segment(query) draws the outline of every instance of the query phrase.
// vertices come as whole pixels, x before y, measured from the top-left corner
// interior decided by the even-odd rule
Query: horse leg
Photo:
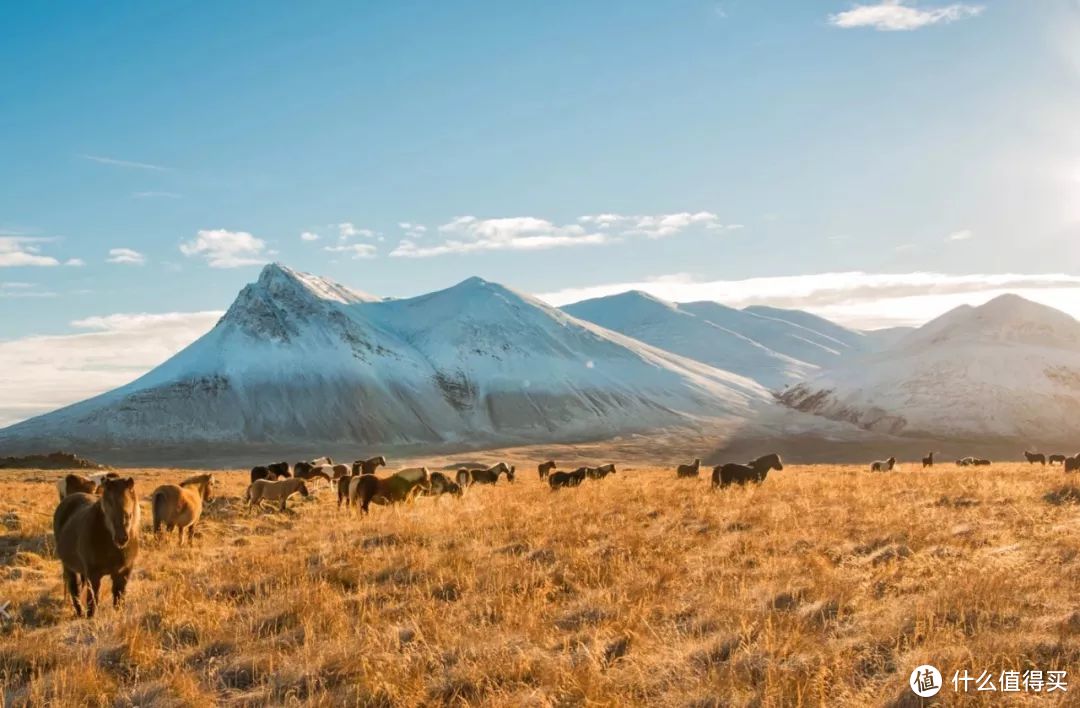
[[[185,528],[182,526],[178,526],[178,547],[182,547],[184,542]],[[172,530],[170,526],[170,531]]]
[[[129,578],[130,571],[122,571],[111,576],[112,582],[112,592],[114,607],[119,607],[122,605],[124,596]]]
[[[97,601],[100,591],[101,575],[89,576],[89,593],[87,599],[87,617],[91,618],[95,616]]]
[[[192,524],[187,527],[188,544],[189,548],[192,546],[193,542],[194,528],[194,524]]]
[[[73,571],[63,569],[63,576],[65,585],[71,597],[74,609],[77,617],[83,617],[83,609],[80,600],[82,592],[82,581],[79,575]]]

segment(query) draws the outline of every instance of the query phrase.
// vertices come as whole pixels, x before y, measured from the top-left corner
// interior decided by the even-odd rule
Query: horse
[[[1029,464],[1033,464],[1038,463],[1046,466],[1046,458],[1044,454],[1040,453],[1032,453],[1026,450],[1024,453],[1026,459]]]
[[[1076,456],[1067,458],[1064,463],[1064,472],[1073,472],[1080,471],[1080,452]]]
[[[430,476],[430,488],[425,494],[433,496],[437,496],[445,494],[450,494],[458,497],[462,496],[463,492],[461,486],[452,480],[446,475],[440,472],[433,472]]]
[[[253,483],[258,480],[263,479],[274,481],[277,479],[277,475],[271,472],[270,471],[268,466],[256,466],[251,469],[250,474],[250,482]]]
[[[956,465],[962,467],[973,466],[975,463],[975,457],[967,457],[961,458],[956,461]]]
[[[556,469],[556,463],[550,460],[542,463],[538,465],[539,478],[542,480],[546,478],[552,470]]]
[[[281,481],[257,480],[248,487],[245,493],[245,499],[248,506],[256,505],[261,506],[263,501],[280,502],[280,510],[285,512],[287,499],[298,492],[302,497],[309,497],[310,493],[304,479],[299,477],[292,477]]]
[[[872,462],[870,468],[870,472],[879,472],[892,471],[896,464],[896,457],[891,457],[886,460],[881,460]]]
[[[357,460],[352,463],[352,474],[356,475],[361,474],[374,474],[376,470],[379,466],[383,466],[387,465],[385,457],[380,455],[375,457],[369,458],[365,460]]]
[[[99,489],[99,484],[88,478],[77,474],[68,474],[57,481],[56,485],[61,502],[67,496],[78,493],[89,494],[95,494]]]
[[[584,480],[588,473],[588,468],[582,467],[572,472],[563,472],[557,471],[550,473],[547,479],[551,490],[554,490],[565,487],[575,487],[580,485]]]
[[[677,478],[699,477],[701,461],[700,458],[696,458],[692,464],[681,464],[677,466]]]
[[[212,498],[211,489],[216,482],[211,474],[202,474],[186,479],[178,485],[161,485],[151,494],[151,503],[154,534],[158,534],[163,524],[170,533],[176,527],[179,533],[178,545],[182,546],[186,530],[189,547],[192,544],[195,524],[199,521],[204,503]]]
[[[970,463],[975,466],[989,466],[992,464],[990,460],[986,459],[976,458]]]
[[[505,474],[507,478],[508,482],[514,482],[514,467],[509,466],[504,462],[500,462],[491,467],[484,469],[471,469],[467,470],[468,478],[468,484],[496,484],[500,475]],[[458,470],[458,477],[462,477],[461,470]]]
[[[292,476],[289,463],[285,461],[274,463],[266,466],[267,470],[278,479],[287,478]]]
[[[332,477],[335,471],[333,465],[318,465],[307,468],[302,468],[298,464],[295,469],[295,478],[311,481],[318,479],[322,479],[326,481],[328,485],[332,485],[332,480],[338,477]]]
[[[1059,463],[1063,465],[1068,456],[1061,454],[1053,454],[1048,456],[1047,460],[1049,465],[1053,466],[1055,463]]]
[[[774,452],[756,459],[745,465],[731,463],[717,466],[713,468],[712,477],[712,487],[724,487],[733,484],[744,485],[749,482],[760,484],[765,480],[769,471],[774,470],[780,471],[784,469],[780,456]]]
[[[935,453],[931,451],[926,457],[922,458],[922,462],[923,468],[932,467],[934,466],[934,457]]]
[[[331,457],[327,456],[323,456],[315,459],[310,462],[313,466],[326,465],[331,465],[335,464]]]
[[[344,464],[336,464],[332,466],[332,478],[335,480],[351,475],[351,471],[349,466]]]
[[[371,501],[381,506],[411,500],[417,493],[431,489],[431,474],[425,466],[417,469],[399,471],[387,478],[380,478],[374,475],[358,475],[350,477],[349,492],[349,503],[367,515]]]
[[[134,478],[107,478],[103,480],[100,498],[82,493],[73,494],[62,499],[54,512],[53,525],[57,556],[61,561],[65,587],[72,600],[76,615],[84,615],[80,599],[87,584],[89,591],[86,602],[86,616],[94,617],[102,579],[106,574],[111,577],[114,607],[120,605],[139,550],[140,509],[134,486]]]
[[[591,479],[602,479],[608,475],[616,473],[616,466],[612,463],[608,463],[595,468],[587,468],[587,476]]]

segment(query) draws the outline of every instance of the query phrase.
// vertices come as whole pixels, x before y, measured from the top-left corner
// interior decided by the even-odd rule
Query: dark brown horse
[[[385,457],[380,455],[375,457],[369,458],[365,460],[357,460],[352,463],[352,474],[356,475],[363,474],[374,474],[378,467],[387,465]]]
[[[784,470],[780,455],[774,453],[758,458],[747,465],[743,465],[731,463],[714,467],[712,475],[712,487],[722,487],[734,484],[744,485],[751,482],[760,483],[765,480],[770,470]]]
[[[1061,454],[1053,454],[1048,456],[1047,460],[1049,465],[1053,465],[1056,463],[1063,465],[1068,456]]]
[[[440,472],[434,472],[430,474],[430,489],[425,492],[427,495],[436,496],[447,494],[459,497],[463,494],[461,486],[452,480],[446,475]]]
[[[1080,471],[1080,452],[1076,456],[1067,458],[1064,464],[1064,472],[1075,472]]]
[[[1037,463],[1046,466],[1046,458],[1044,454],[1040,453],[1032,453],[1026,450],[1024,453],[1026,459],[1029,464],[1035,464]]]
[[[72,600],[76,615],[83,616],[81,598],[85,588],[89,587],[86,603],[86,615],[91,618],[95,613],[102,578],[107,575],[111,577],[114,606],[119,606],[139,551],[140,512],[132,478],[103,480],[101,497],[79,493],[67,497],[60,502],[54,513],[53,525],[57,556],[61,559],[65,587]]]
[[[339,477],[336,482],[337,488],[337,505],[339,510],[344,502],[346,508],[349,504],[349,490],[351,482],[353,478],[359,476],[358,474]]]
[[[62,500],[69,495],[78,493],[91,494],[97,493],[99,489],[99,484],[95,481],[81,475],[73,474],[68,474],[57,481],[57,488],[59,495],[59,499]]]
[[[260,479],[265,479],[270,481],[274,481],[278,478],[275,474],[271,473],[268,466],[256,466],[251,469],[250,476],[250,483]]]
[[[287,461],[282,461],[265,466],[269,472],[274,475],[276,479],[282,479],[291,477],[290,466]]]
[[[294,470],[296,478],[312,481],[318,479],[322,479],[326,481],[328,485],[332,485],[332,476],[334,473],[334,467],[331,463],[327,465],[320,465],[301,468],[298,464]]]
[[[922,458],[922,462],[923,468],[932,467],[934,466],[934,456],[936,453],[931,451],[926,457]]]
[[[989,466],[992,464],[989,459],[975,458],[972,463],[975,466]]]
[[[556,463],[550,460],[542,463],[538,465],[539,478],[542,480],[546,478],[552,470],[556,469]]]
[[[700,458],[696,458],[692,464],[681,464],[677,466],[677,477],[679,478],[698,477],[700,469],[701,462]]]

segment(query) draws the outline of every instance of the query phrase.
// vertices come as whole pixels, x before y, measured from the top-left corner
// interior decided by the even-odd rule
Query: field
[[[758,487],[710,492],[706,480],[674,480],[672,470],[626,463],[616,476],[553,493],[538,481],[534,461],[518,458],[518,482],[469,490],[463,499],[427,498],[399,508],[374,507],[367,520],[337,510],[329,490],[292,503],[290,512],[246,511],[240,502],[247,473],[227,471],[190,550],[145,533],[141,560],[122,611],[105,604],[94,621],[76,620],[61,588],[59,564],[52,556],[51,521],[58,472],[8,471],[0,479],[0,604],[11,602],[0,632],[0,695],[4,705],[204,706],[209,705],[566,705],[654,706],[920,705],[906,683],[913,667],[927,662],[941,669],[948,685],[938,698],[951,705],[1064,705],[1076,702],[1080,682],[1064,693],[954,693],[948,682],[955,670],[984,671],[1067,669],[1075,682],[1080,658],[1080,479],[1056,469],[1004,463],[983,471],[942,466],[924,472],[909,463],[891,474],[872,475],[860,467],[790,465]],[[144,500],[158,483],[183,479],[185,470],[131,470]]]

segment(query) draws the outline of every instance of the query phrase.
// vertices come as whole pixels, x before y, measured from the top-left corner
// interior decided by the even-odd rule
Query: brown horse
[[[357,460],[352,463],[352,474],[356,475],[363,474],[374,474],[379,466],[383,466],[387,465],[385,457],[380,455],[375,457],[369,458],[365,460]]]
[[[752,461],[747,465],[743,465],[730,463],[714,467],[712,475],[712,487],[722,487],[734,484],[744,485],[750,482],[760,483],[765,480],[770,470],[784,470],[780,455],[773,453]]]
[[[99,484],[86,477],[75,474],[69,474],[58,480],[56,485],[59,495],[59,499],[62,500],[69,495],[78,493],[89,494],[94,494],[98,492],[99,488]]]
[[[258,480],[263,479],[274,481],[277,479],[277,475],[271,472],[270,471],[268,466],[254,466],[250,472],[250,482],[252,483]]]
[[[992,464],[990,460],[986,459],[977,458],[973,460],[972,465],[977,466],[989,466]]]
[[[132,478],[103,480],[101,497],[79,493],[63,498],[54,512],[53,524],[57,555],[62,564],[65,587],[71,597],[77,617],[83,615],[81,600],[84,588],[90,586],[86,602],[86,615],[93,618],[99,596],[101,579],[106,575],[111,576],[114,606],[119,606],[139,551],[140,510]]]
[[[332,466],[332,478],[335,480],[348,476],[351,474],[349,465],[336,464]]]
[[[318,465],[307,467],[296,466],[294,477],[300,479],[311,481],[318,479],[322,479],[326,481],[328,485],[332,485],[332,479],[337,478],[331,476],[335,473],[333,464],[327,464],[325,465]]]
[[[267,470],[278,479],[288,478],[292,476],[289,463],[287,461],[283,461],[272,464],[266,466]]]
[[[285,512],[287,499],[297,493],[306,498],[310,496],[305,480],[297,476],[279,481],[257,480],[250,485],[244,494],[248,506],[261,506],[264,501],[279,503],[280,510]]]
[[[556,465],[555,461],[548,460],[538,465],[539,478],[542,480],[546,478],[552,470],[556,469]]]
[[[1073,457],[1066,458],[1064,465],[1064,472],[1073,472],[1080,471],[1080,453],[1079,453]]]
[[[430,489],[425,494],[433,496],[439,496],[445,494],[450,494],[458,497],[462,496],[463,492],[461,486],[452,480],[446,475],[440,472],[434,472],[430,474]]]
[[[216,482],[211,474],[201,474],[185,480],[178,485],[161,485],[151,494],[152,508],[153,530],[158,535],[163,524],[170,533],[176,527],[179,533],[178,544],[182,547],[186,531],[189,546],[192,544],[195,524],[199,521],[204,503],[212,498],[211,490]]]
[[[677,478],[698,477],[699,475],[701,462],[700,458],[696,458],[692,464],[681,464],[677,466]]]
[[[923,468],[932,467],[934,466],[934,456],[936,453],[931,451],[926,457],[922,458],[922,462]]]
[[[1052,454],[1047,457],[1048,464],[1052,466],[1056,463],[1063,465],[1068,456],[1061,454]]]
[[[1024,453],[1026,459],[1029,464],[1035,464],[1037,463],[1046,466],[1046,458],[1044,454],[1040,453],[1032,453],[1026,450]]]
[[[500,462],[486,469],[473,469],[467,470],[468,476],[468,485],[477,484],[496,484],[500,475],[506,474],[508,482],[514,482],[515,467],[508,466],[505,462]],[[458,478],[460,480],[463,472],[459,469]]]
[[[431,489],[431,475],[426,467],[406,470],[402,470],[387,478],[380,478],[374,475],[355,475],[350,478],[349,491],[349,503],[367,515],[371,501],[382,506],[411,500],[418,493]]]

